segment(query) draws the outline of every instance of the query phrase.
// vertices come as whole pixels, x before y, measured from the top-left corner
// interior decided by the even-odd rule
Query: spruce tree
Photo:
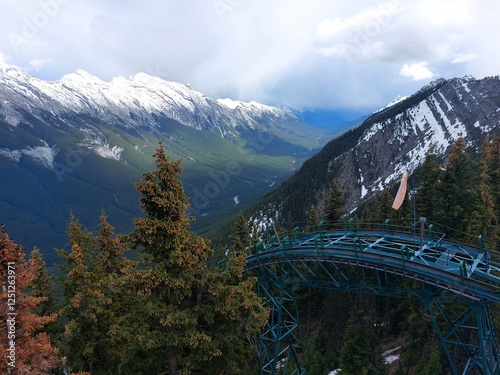
[[[129,247],[115,238],[113,228],[107,221],[104,211],[100,217],[101,228],[97,237],[88,232],[73,216],[68,227],[72,249],[70,253],[59,249],[59,254],[67,261],[61,266],[67,273],[64,283],[66,301],[61,311],[68,321],[65,342],[69,365],[76,370],[88,371],[94,374],[118,374],[117,369],[132,337],[127,321],[136,302],[135,294],[129,292],[130,277],[135,268],[135,263],[121,257]]]
[[[380,203],[378,197],[374,196],[367,202],[365,204],[362,210],[360,221],[364,227],[368,228],[375,227],[372,222],[376,220],[380,220]]]
[[[243,250],[249,246],[251,242],[250,230],[247,224],[247,220],[246,220],[241,212],[240,212],[237,217],[234,225],[232,233],[230,237],[232,243],[232,247],[235,251],[239,251]]]
[[[500,205],[500,136],[496,136],[491,143],[490,157],[488,162],[489,166],[489,174],[490,174],[492,190],[491,193],[496,211],[496,216],[499,217]]]
[[[347,324],[344,338],[344,342],[341,350],[340,359],[340,366],[342,374],[349,375],[378,375],[385,374],[387,370],[382,357],[380,347],[377,346],[371,332],[370,328],[366,326],[358,313],[357,316],[350,319]]]
[[[494,240],[496,219],[494,203],[491,193],[491,179],[489,169],[490,161],[492,157],[491,152],[491,146],[489,140],[489,136],[487,135],[481,148],[481,156],[479,161],[480,183],[479,188],[480,194],[479,207],[474,227],[475,234],[481,234],[486,240]]]
[[[31,257],[34,271],[34,278],[31,284],[32,292],[29,294],[34,297],[42,297],[43,299],[36,307],[34,311],[37,315],[50,315],[56,313],[57,305],[57,298],[55,292],[55,284],[53,280],[53,276],[48,274],[46,267],[46,264],[40,251],[35,247],[31,253]]]
[[[37,305],[45,300],[47,296],[36,296],[25,293],[26,289],[30,288],[35,277],[36,268],[34,260],[26,261],[21,246],[14,243],[0,225],[0,279],[2,283],[2,290],[0,296],[0,305],[4,308],[0,309],[0,335],[2,339],[0,343],[3,359],[0,363],[0,374],[29,374],[38,375],[47,374],[58,366],[58,349],[53,347],[47,334],[40,331],[44,326],[57,318],[56,314],[48,315],[38,315],[35,311]]]
[[[309,212],[305,230],[307,232],[312,232],[318,225],[320,221],[319,219],[319,215],[314,204],[312,204],[310,209]]]
[[[347,198],[344,196],[344,192],[338,187],[336,179],[334,180],[332,186],[329,191],[323,207],[323,218],[327,221],[332,222],[337,221],[341,219],[344,212],[344,207],[347,202]]]
[[[438,203],[438,185],[440,181],[441,172],[435,158],[432,147],[427,154],[424,162],[417,176],[417,181],[419,184],[418,190],[416,194],[415,203],[418,217],[424,217],[430,221],[434,221]]]
[[[449,233],[459,240],[471,240],[466,236],[472,232],[471,224],[478,210],[478,195],[476,191],[476,181],[472,167],[472,162],[469,155],[466,152],[466,143],[463,137],[460,136],[452,146],[442,177],[442,182],[438,185],[439,209],[436,213],[436,222],[454,230]]]
[[[245,360],[245,351],[242,346],[245,336],[255,334],[265,321],[266,313],[260,305],[260,300],[250,286],[255,282],[242,276],[243,266],[246,259],[243,253],[239,256],[231,252],[230,264],[222,274],[207,267],[207,260],[214,254],[204,239],[189,232],[191,218],[184,214],[189,207],[180,178],[180,161],[170,163],[161,143],[154,156],[157,170],[143,174],[142,180],[135,185],[142,195],[140,203],[145,215],[134,220],[135,230],[130,234],[135,246],[141,248],[146,268],[138,275],[141,285],[139,292],[146,297],[146,307],[144,316],[136,322],[139,339],[134,351],[150,358],[140,367],[133,370],[137,373],[157,373],[164,372],[189,374],[193,372],[210,374],[219,373],[235,373]]]
[[[382,196],[380,206],[380,220],[384,221],[388,219],[394,219],[395,214],[395,210],[392,207],[393,203],[393,199],[389,187],[385,187],[382,193]]]

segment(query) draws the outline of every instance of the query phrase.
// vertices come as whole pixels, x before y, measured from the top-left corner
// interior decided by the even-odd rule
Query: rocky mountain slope
[[[386,187],[398,183],[405,169],[411,176],[419,168],[431,147],[439,158],[444,159],[453,143],[460,134],[466,139],[469,150],[476,153],[488,133],[492,137],[500,134],[500,77],[489,77],[478,80],[468,76],[448,80],[440,79],[429,84],[413,95],[397,102],[373,114],[354,129],[331,141],[316,155],[304,163],[300,170],[287,182],[263,199],[261,203],[245,214],[264,228],[269,228],[271,220],[284,223],[304,223],[312,203],[319,207],[333,181],[337,179],[339,186],[346,194],[349,200],[346,209],[352,211]]]
[[[95,229],[97,218],[103,207],[119,233],[131,228],[131,219],[141,214],[132,182],[140,180],[141,173],[154,168],[151,156],[161,140],[171,160],[183,159],[183,181],[187,195],[191,197],[191,213],[199,218],[194,225],[199,229],[213,224],[222,216],[226,216],[254,202],[285,179],[308,157],[320,147],[325,131],[309,127],[290,111],[255,103],[245,103],[228,99],[213,100],[183,84],[170,82],[141,73],[129,78],[118,77],[107,83],[83,71],[70,74],[57,81],[47,82],[0,62],[0,223],[5,223],[6,229],[18,242],[30,248],[35,244],[47,253],[55,246],[63,246],[66,241],[64,227],[71,209],[89,229]]]

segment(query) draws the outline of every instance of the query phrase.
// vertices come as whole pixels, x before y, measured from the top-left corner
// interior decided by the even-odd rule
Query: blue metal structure
[[[352,218],[343,228],[327,227],[323,222],[311,232],[305,232],[298,228],[281,240],[274,236],[268,243],[259,243],[247,252],[246,272],[258,277],[259,294],[263,297],[270,309],[270,320],[259,337],[261,374],[307,374],[307,368],[294,293],[295,288],[303,286],[418,300],[427,308],[454,374],[499,374],[499,354],[490,309],[493,304],[500,302],[500,254],[487,251],[480,236],[477,247],[446,240],[430,226],[424,232],[423,223],[418,237],[413,233],[396,232],[388,219],[380,229],[359,229]],[[411,283],[403,283],[401,279],[412,279]]]

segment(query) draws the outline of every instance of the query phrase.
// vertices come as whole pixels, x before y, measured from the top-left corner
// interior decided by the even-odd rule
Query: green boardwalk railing
[[[433,224],[424,229],[422,225],[418,233],[403,233],[387,219],[378,229],[368,228],[363,229],[352,219],[345,223],[332,225],[323,222],[306,233],[300,228],[296,228],[280,240],[277,235],[272,237],[269,242],[261,242],[247,249],[246,273],[258,276],[259,294],[264,298],[270,310],[270,320],[259,337],[261,374],[307,374],[307,367],[294,293],[295,288],[301,286],[418,300],[422,302],[428,310],[454,374],[499,374],[498,347],[491,314],[491,306],[500,302],[500,254],[487,249],[480,235],[475,246],[445,240],[443,235],[435,231]],[[453,348],[459,348],[468,361],[454,361]],[[401,278],[415,279],[415,288],[402,287]],[[363,272],[371,272],[373,277],[363,277]],[[224,262],[219,262],[219,267],[224,267]]]

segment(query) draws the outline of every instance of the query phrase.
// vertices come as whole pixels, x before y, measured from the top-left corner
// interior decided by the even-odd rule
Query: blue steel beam
[[[394,232],[392,225],[386,220],[382,231],[358,229],[356,223],[351,220],[344,230],[326,231],[324,222],[313,233],[304,233],[297,228],[279,244],[275,236],[269,243],[260,243],[248,250],[246,272],[256,274],[259,278],[259,293],[267,298],[271,313],[271,319],[261,337],[261,374],[287,373],[302,374],[307,372],[300,334],[300,327],[292,288],[299,286],[340,290],[351,292],[420,300],[428,309],[454,373],[469,374],[474,368],[483,374],[498,374],[498,348],[489,310],[491,303],[500,302],[500,255],[484,249],[484,243],[479,239],[479,248],[439,238],[431,226],[424,241],[424,234],[419,238],[410,234]],[[463,366],[454,364],[449,349],[454,346],[461,347],[469,361]],[[463,307],[463,315],[454,319],[450,318],[444,308],[447,303]],[[414,279],[420,287],[414,289],[398,287],[400,278]],[[360,276],[363,270],[371,270],[373,283],[368,284]],[[477,342],[469,343],[467,339],[474,337]]]

